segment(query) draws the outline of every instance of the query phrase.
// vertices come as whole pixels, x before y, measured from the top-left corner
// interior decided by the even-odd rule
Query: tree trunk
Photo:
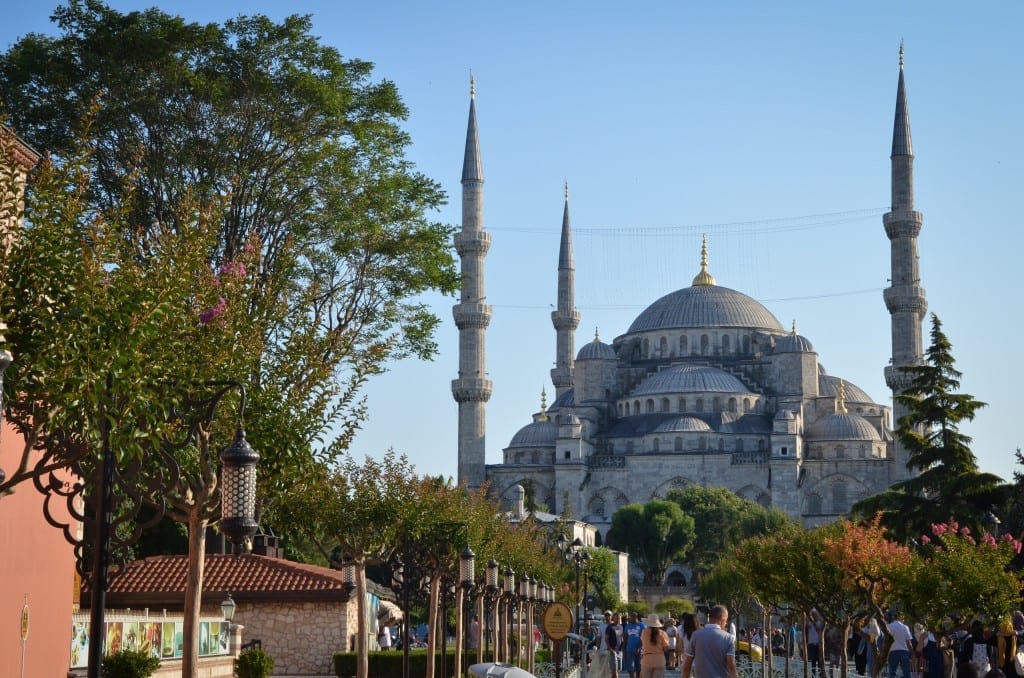
[[[426,669],[425,678],[434,678],[435,672],[435,656],[437,645],[436,641],[437,635],[439,611],[439,597],[441,582],[441,577],[435,573],[431,578],[429,586],[428,623]],[[442,620],[441,626],[443,634],[444,623]]]
[[[355,569],[356,588],[354,592],[356,596],[357,606],[356,651],[357,657],[356,678],[368,678],[368,660],[367,629],[365,607],[366,595],[365,558],[361,557],[356,560]]]
[[[188,567],[185,591],[184,610],[182,669],[182,678],[198,678],[199,620],[201,611],[203,578],[205,559],[205,533],[208,521],[201,517],[201,508],[193,507],[189,514],[188,527]]]
[[[462,675],[462,668],[463,650],[468,640],[468,627],[464,613],[465,590],[460,586],[456,589],[455,600],[455,629],[456,627],[454,649],[455,656],[454,665],[454,676],[458,677]]]

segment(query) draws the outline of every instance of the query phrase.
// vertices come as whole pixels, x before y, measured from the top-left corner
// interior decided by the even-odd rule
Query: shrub
[[[258,648],[253,648],[241,652],[234,662],[234,667],[235,675],[239,678],[268,678],[272,673],[274,666],[274,660],[268,653]]]
[[[149,678],[160,665],[159,659],[144,651],[123,650],[103,658],[101,668],[101,677],[106,678]]]

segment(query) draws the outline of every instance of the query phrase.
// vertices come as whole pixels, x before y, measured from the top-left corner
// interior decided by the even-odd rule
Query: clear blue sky
[[[495,388],[487,410],[487,461],[500,462],[501,450],[537,409],[542,385],[549,393],[555,341],[549,313],[553,305],[564,180],[568,178],[576,251],[577,305],[582,314],[576,349],[598,329],[607,342],[623,332],[647,304],[689,283],[698,269],[701,233],[709,235],[711,270],[719,284],[748,293],[812,341],[828,371],[860,386],[880,402],[891,403],[882,372],[890,354],[890,324],[880,291],[889,283],[889,246],[880,220],[889,203],[889,156],[900,40],[906,40],[906,73],[916,165],[916,201],[925,218],[920,243],[922,279],[930,309],[941,317],[963,375],[962,390],[990,404],[965,430],[983,469],[1010,478],[1020,435],[1021,342],[1024,337],[1018,277],[1022,239],[1017,198],[1024,183],[1024,143],[1021,133],[1024,4],[1013,2],[969,3],[906,2],[800,3],[443,2],[167,1],[160,8],[196,21],[218,21],[242,13],[312,13],[316,33],[346,56],[375,62],[377,77],[395,81],[410,109],[411,158],[423,172],[441,182],[452,199],[436,218],[457,225],[470,70],[474,71],[485,178],[485,222],[494,240],[486,262],[488,302],[495,307],[487,345],[487,368]],[[443,321],[435,363],[398,363],[366,389],[371,416],[353,445],[357,454],[381,455],[388,447],[407,453],[422,473],[456,475],[456,411],[449,386],[457,371],[457,334],[451,319],[452,298],[429,298]],[[3,48],[28,31],[52,32],[46,1],[8,4],[0,37]],[[143,8],[153,3],[120,0],[109,3],[120,10]]]

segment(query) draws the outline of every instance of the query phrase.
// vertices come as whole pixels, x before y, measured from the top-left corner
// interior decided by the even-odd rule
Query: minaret
[[[886,383],[892,390],[894,396],[901,394],[910,385],[911,377],[902,371],[902,367],[921,363],[923,357],[922,338],[922,322],[927,310],[925,291],[920,285],[919,257],[917,240],[924,216],[914,210],[913,195],[913,155],[904,74],[904,53],[901,43],[899,55],[899,73],[891,157],[891,211],[883,216],[884,227],[891,244],[891,285],[883,291],[883,297],[891,318],[892,354],[890,365],[885,368]],[[896,441],[896,479],[906,476],[907,451]],[[895,401],[893,407],[893,428],[908,411]]]
[[[475,83],[471,75],[471,97],[462,178],[462,230],[454,237],[454,246],[460,258],[462,283],[459,303],[453,307],[453,317],[459,332],[459,377],[452,381],[452,394],[458,405],[458,482],[464,482],[471,488],[479,488],[485,481],[485,408],[493,389],[485,369],[485,332],[491,317],[491,307],[484,303],[484,259],[490,245],[490,235],[483,230],[483,175],[478,138],[475,108]]]
[[[557,300],[557,309],[550,314],[556,333],[556,366],[551,371],[551,378],[556,390],[556,399],[573,386],[574,334],[579,324],[580,316],[574,305],[574,269],[568,199],[568,184],[566,180],[565,187],[565,196],[558,267]]]

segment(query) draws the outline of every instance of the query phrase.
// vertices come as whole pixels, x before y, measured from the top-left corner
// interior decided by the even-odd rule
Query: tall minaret
[[[899,55],[899,74],[891,157],[891,211],[882,216],[886,232],[891,244],[891,285],[883,291],[883,296],[891,318],[892,350],[891,364],[885,368],[886,382],[896,396],[902,393],[910,384],[911,378],[899,368],[921,363],[923,357],[922,336],[922,322],[927,310],[925,290],[921,287],[917,238],[921,230],[923,215],[913,209],[913,155],[904,74],[904,53],[901,43]],[[896,479],[910,475],[906,468],[907,452],[897,441],[896,448]],[[907,412],[906,408],[894,401],[893,410],[893,427]]]
[[[558,264],[557,307],[551,314],[552,323],[556,331],[556,366],[551,371],[551,378],[556,390],[556,399],[573,386],[574,334],[579,324],[581,314],[575,309],[574,298],[574,268],[568,200],[569,196],[567,180],[565,186],[565,197]]]
[[[471,488],[479,488],[485,481],[485,408],[493,389],[485,369],[485,332],[491,317],[491,307],[484,303],[484,258],[490,246],[490,235],[483,230],[483,174],[479,146],[475,109],[475,83],[471,75],[471,97],[462,178],[462,229],[454,238],[455,248],[460,258],[462,283],[459,303],[453,307],[453,317],[459,332],[459,377],[452,381],[452,394],[458,405],[458,482],[464,482]]]

